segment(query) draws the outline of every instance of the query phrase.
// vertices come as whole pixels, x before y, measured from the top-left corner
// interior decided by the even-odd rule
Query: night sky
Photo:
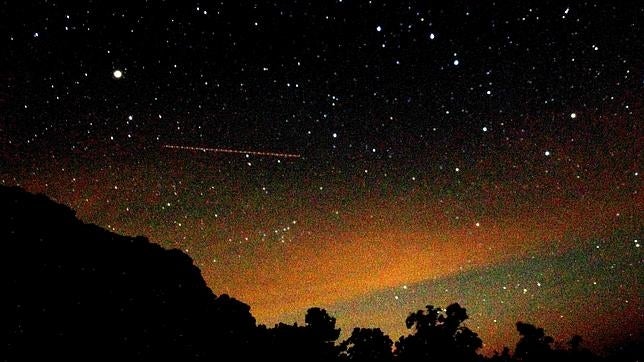
[[[380,327],[395,340],[405,332],[405,315],[429,304],[444,306],[455,301],[468,308],[470,327],[482,337],[488,351],[516,343],[515,321],[532,322],[562,341],[577,332],[596,350],[643,332],[642,275],[643,186],[641,182],[644,81],[644,5],[637,1],[313,1],[93,1],[75,7],[66,1],[3,1],[0,19],[0,182],[45,194],[75,209],[81,219],[126,235],[145,235],[164,247],[181,249],[191,256],[215,294],[227,293],[249,304],[259,323],[301,322],[307,307],[322,306],[336,317],[345,334],[355,326]],[[203,151],[189,147],[235,150],[242,153]]]

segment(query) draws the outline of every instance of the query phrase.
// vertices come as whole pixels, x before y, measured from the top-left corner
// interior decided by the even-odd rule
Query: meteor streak
[[[299,154],[284,153],[276,152],[256,151],[252,151],[229,149],[216,148],[196,147],[191,146],[171,145],[164,145],[161,147],[172,149],[187,150],[207,152],[220,153],[242,154],[269,157],[292,158],[299,158],[302,156]]]

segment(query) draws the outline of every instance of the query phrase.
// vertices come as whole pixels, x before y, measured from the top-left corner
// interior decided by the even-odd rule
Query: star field
[[[644,7],[636,2],[474,1],[219,1],[114,2],[74,6],[50,0],[4,5],[0,111],[0,182],[45,194],[72,207],[83,220],[128,235],[145,235],[162,246],[181,249],[192,257],[215,294],[227,293],[249,304],[259,323],[298,322],[308,307],[319,304],[335,315],[344,333],[356,326],[379,326],[394,339],[404,333],[405,315],[428,304],[445,305],[457,301],[470,312],[469,326],[483,338],[486,352],[516,341],[515,321],[533,322],[563,341],[577,332],[596,350],[641,333],[641,291],[642,191],[641,177]]]

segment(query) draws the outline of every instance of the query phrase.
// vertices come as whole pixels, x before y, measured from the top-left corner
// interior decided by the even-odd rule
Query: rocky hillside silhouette
[[[0,283],[2,287],[0,313],[3,351],[0,360],[59,360],[63,361],[114,360],[175,360],[180,361],[225,360],[234,355],[235,359],[243,358],[256,327],[249,306],[225,295],[216,297],[205,283],[190,257],[178,250],[166,250],[142,237],[131,238],[114,234],[94,225],[83,223],[76,218],[74,211],[43,196],[30,194],[20,189],[0,186]]]

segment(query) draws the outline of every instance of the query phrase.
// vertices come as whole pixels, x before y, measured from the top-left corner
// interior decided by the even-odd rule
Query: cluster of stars
[[[636,124],[641,118],[641,80],[636,76],[642,36],[631,15],[642,12],[639,6],[595,2],[566,7],[551,0],[532,6],[505,7],[498,3],[442,4],[434,2],[335,2],[323,7],[305,8],[295,1],[264,3],[224,1],[210,4],[117,9],[88,6],[86,10],[37,0],[46,18],[8,6],[8,49],[0,55],[7,67],[1,96],[4,109],[0,178],[3,185],[21,185],[31,191],[43,192],[75,208],[81,218],[122,233],[148,235],[152,241],[189,252],[215,293],[223,290],[249,303],[261,323],[319,304],[382,318],[372,322],[390,332],[401,328],[383,310],[413,311],[431,302],[445,305],[457,299],[470,310],[485,341],[499,331],[511,329],[518,309],[548,323],[550,314],[570,320],[560,328],[585,326],[582,313],[569,309],[568,301],[606,294],[589,316],[633,302],[634,272],[639,262],[638,214],[632,212],[640,191]],[[288,298],[265,299],[271,290],[289,293]],[[347,316],[343,328],[350,331],[358,317]],[[597,269],[583,267],[587,258],[597,260]]]

